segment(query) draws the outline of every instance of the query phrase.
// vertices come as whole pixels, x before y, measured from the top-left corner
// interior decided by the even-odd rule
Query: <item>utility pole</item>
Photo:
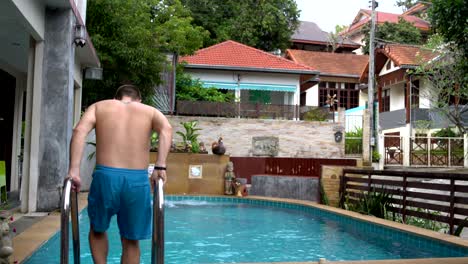
[[[371,16],[371,20],[369,54],[369,67],[368,90],[368,98],[369,128],[369,145],[368,143],[369,151],[369,162],[372,163],[372,150],[375,142],[374,131],[374,86],[375,80],[374,82],[375,76],[375,41],[374,43],[375,37],[375,9],[378,4],[375,0],[370,0],[372,9]]]

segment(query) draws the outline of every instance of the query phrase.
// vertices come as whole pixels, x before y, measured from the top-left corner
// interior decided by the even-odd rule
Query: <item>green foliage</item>
[[[345,203],[345,208],[352,211],[358,212],[363,214],[372,215],[381,218],[385,218],[387,214],[388,209],[390,206],[391,194],[385,191],[385,189],[382,191],[376,191],[373,189],[368,192],[364,192],[358,201],[353,203],[349,202]]]
[[[181,136],[186,148],[190,145],[192,153],[198,153],[200,150],[200,148],[198,140],[199,134],[195,132],[202,130],[201,129],[196,127],[198,123],[198,121],[194,120],[193,121],[183,122],[181,122],[186,132],[178,131],[176,133]]]
[[[422,37],[419,29],[417,28],[411,23],[401,18],[400,18],[398,23],[394,23],[386,22],[380,25],[376,25],[375,39],[382,40],[404,44],[415,44],[415,45],[423,43]],[[365,54],[369,54],[369,36],[370,26],[367,25],[363,30],[364,35],[366,36],[364,40],[366,44],[362,47]]]
[[[362,152],[362,145],[363,129],[361,128],[356,128],[355,130],[351,131],[345,132],[345,153],[348,154],[361,154]]]
[[[401,7],[406,11],[407,10],[414,6],[418,1],[419,0],[397,0],[396,2],[396,6]]]
[[[170,52],[175,52],[182,55],[191,53],[201,47],[203,39],[208,33],[201,28],[191,25],[191,18],[188,11],[184,9],[179,0],[96,0],[88,2],[87,11],[87,26],[104,70],[104,81],[85,81],[83,92],[83,104],[88,105],[98,100],[112,98],[117,87],[123,83],[133,83],[141,89],[143,99],[147,98],[154,92],[153,87],[160,82],[159,74],[166,60],[165,53]]]
[[[440,130],[432,134],[432,137],[458,137],[459,135],[450,128],[448,127],[446,128],[440,129]]]
[[[329,112],[326,110],[319,108],[315,108],[310,110],[304,114],[303,119],[306,121],[326,121],[328,120]]]
[[[178,67],[176,81],[176,99],[186,101],[199,101],[222,102],[234,102],[234,94],[229,92],[224,92],[215,88],[204,88],[202,82],[198,79],[192,79],[190,75],[183,72],[181,67]]]
[[[465,67],[468,67],[468,62],[466,61],[468,58],[468,28],[467,24],[468,10],[468,5],[466,0],[432,0],[432,6],[429,11],[429,14],[432,25],[436,32],[440,33],[444,38],[446,42],[453,42],[457,48],[461,50],[464,61]]]
[[[326,194],[321,180],[319,181],[320,193],[321,204],[328,205],[329,205],[329,200]]]
[[[406,216],[405,222],[403,222],[402,215],[398,214],[393,217],[387,217],[389,218],[393,218],[394,221],[401,223],[403,223],[414,226],[431,230],[438,232],[448,230],[448,226],[447,224],[432,220],[423,218],[420,218],[412,216]],[[407,207],[407,209],[418,212],[425,213],[435,216],[440,216],[441,214],[440,212],[428,210],[428,209]]]
[[[468,217],[463,220],[462,224],[460,224],[454,232],[455,237],[456,236],[460,236],[465,226],[468,226]]]
[[[159,137],[158,133],[157,133],[153,131],[151,135],[150,142],[150,151],[157,151],[159,142]]]
[[[195,25],[201,26],[210,32],[209,38],[205,38],[205,42],[204,47],[230,39],[267,51],[272,51],[276,49],[287,49],[290,45],[290,38],[299,24],[299,11],[294,0],[272,0],[268,1],[248,0],[182,0],[183,4],[191,10]]]
[[[381,157],[381,156],[378,151],[374,150],[372,152],[372,162],[379,162],[379,161]]]

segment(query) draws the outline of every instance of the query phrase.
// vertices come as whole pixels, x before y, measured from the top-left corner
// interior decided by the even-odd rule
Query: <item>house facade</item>
[[[6,165],[7,188],[11,196],[19,195],[22,212],[49,211],[58,207],[61,187],[68,171],[69,142],[74,124],[80,118],[82,82],[86,77],[98,78],[100,63],[85,27],[86,0],[51,0],[37,1],[5,0],[0,2],[0,75],[2,95],[0,99],[0,161],[4,161]]]
[[[181,57],[179,61],[184,63],[184,71],[190,74],[193,78],[198,79],[202,82],[204,87],[208,88],[213,87],[227,93],[234,93],[237,102],[246,103],[259,103],[275,105],[299,105],[300,99],[301,75],[316,76],[319,72],[308,66],[299,64],[281,57],[256,49],[234,41],[229,40],[198,51],[192,56]]]
[[[412,70],[433,59],[438,55],[432,51],[416,46],[400,44],[388,44],[381,48],[376,50],[375,66],[377,89],[376,99],[378,103],[379,123],[380,130],[384,133],[402,133],[413,126],[419,120],[429,120],[430,110],[436,101],[435,94],[429,81],[417,75],[412,73]],[[368,65],[367,65],[360,78],[361,82],[367,82],[368,74]],[[438,124],[440,128],[445,124]]]
[[[335,106],[350,109],[363,105],[366,100],[363,96],[359,88],[359,82],[361,74],[368,62],[368,55],[362,55],[307,51],[290,49],[286,51],[286,57],[297,63],[303,64],[318,70],[320,72],[318,81],[314,83],[303,82],[301,86],[301,105],[324,107],[328,105],[327,99],[327,95],[334,96],[334,94],[337,101]],[[303,81],[311,78],[311,76],[303,75],[302,78]]]

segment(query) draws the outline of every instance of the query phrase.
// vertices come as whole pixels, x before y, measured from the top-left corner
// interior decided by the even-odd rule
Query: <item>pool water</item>
[[[354,228],[338,217],[327,217],[314,208],[310,210],[299,210],[285,206],[262,205],[242,202],[215,202],[198,200],[167,201],[165,212],[165,264],[203,263],[275,262],[316,261],[320,258],[336,261],[345,260],[368,260],[468,256],[468,250],[447,245],[439,245],[431,240],[426,246],[421,242],[411,243],[403,236],[385,234],[376,229],[372,232],[363,232],[358,228]],[[58,232],[24,263],[59,263],[60,249],[60,235]],[[89,229],[89,220],[84,210],[80,218],[81,263],[87,264],[92,262],[87,236]],[[115,217],[109,231],[110,248],[108,263],[120,263],[121,245]],[[140,241],[141,249],[141,263],[150,263],[151,251],[151,240]],[[70,258],[72,259],[72,249],[70,249]]]

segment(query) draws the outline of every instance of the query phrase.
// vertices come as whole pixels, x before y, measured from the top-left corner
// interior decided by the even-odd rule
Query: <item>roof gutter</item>
[[[238,71],[261,72],[276,73],[297,74],[319,74],[319,71],[309,70],[293,70],[283,69],[261,68],[250,67],[228,66],[216,65],[196,64],[188,64],[184,65],[185,68],[200,69],[220,70],[233,71]]]
[[[332,74],[321,72],[323,73],[320,73],[321,76],[325,76],[338,77],[355,78],[360,78],[360,76],[358,75],[342,74]]]

